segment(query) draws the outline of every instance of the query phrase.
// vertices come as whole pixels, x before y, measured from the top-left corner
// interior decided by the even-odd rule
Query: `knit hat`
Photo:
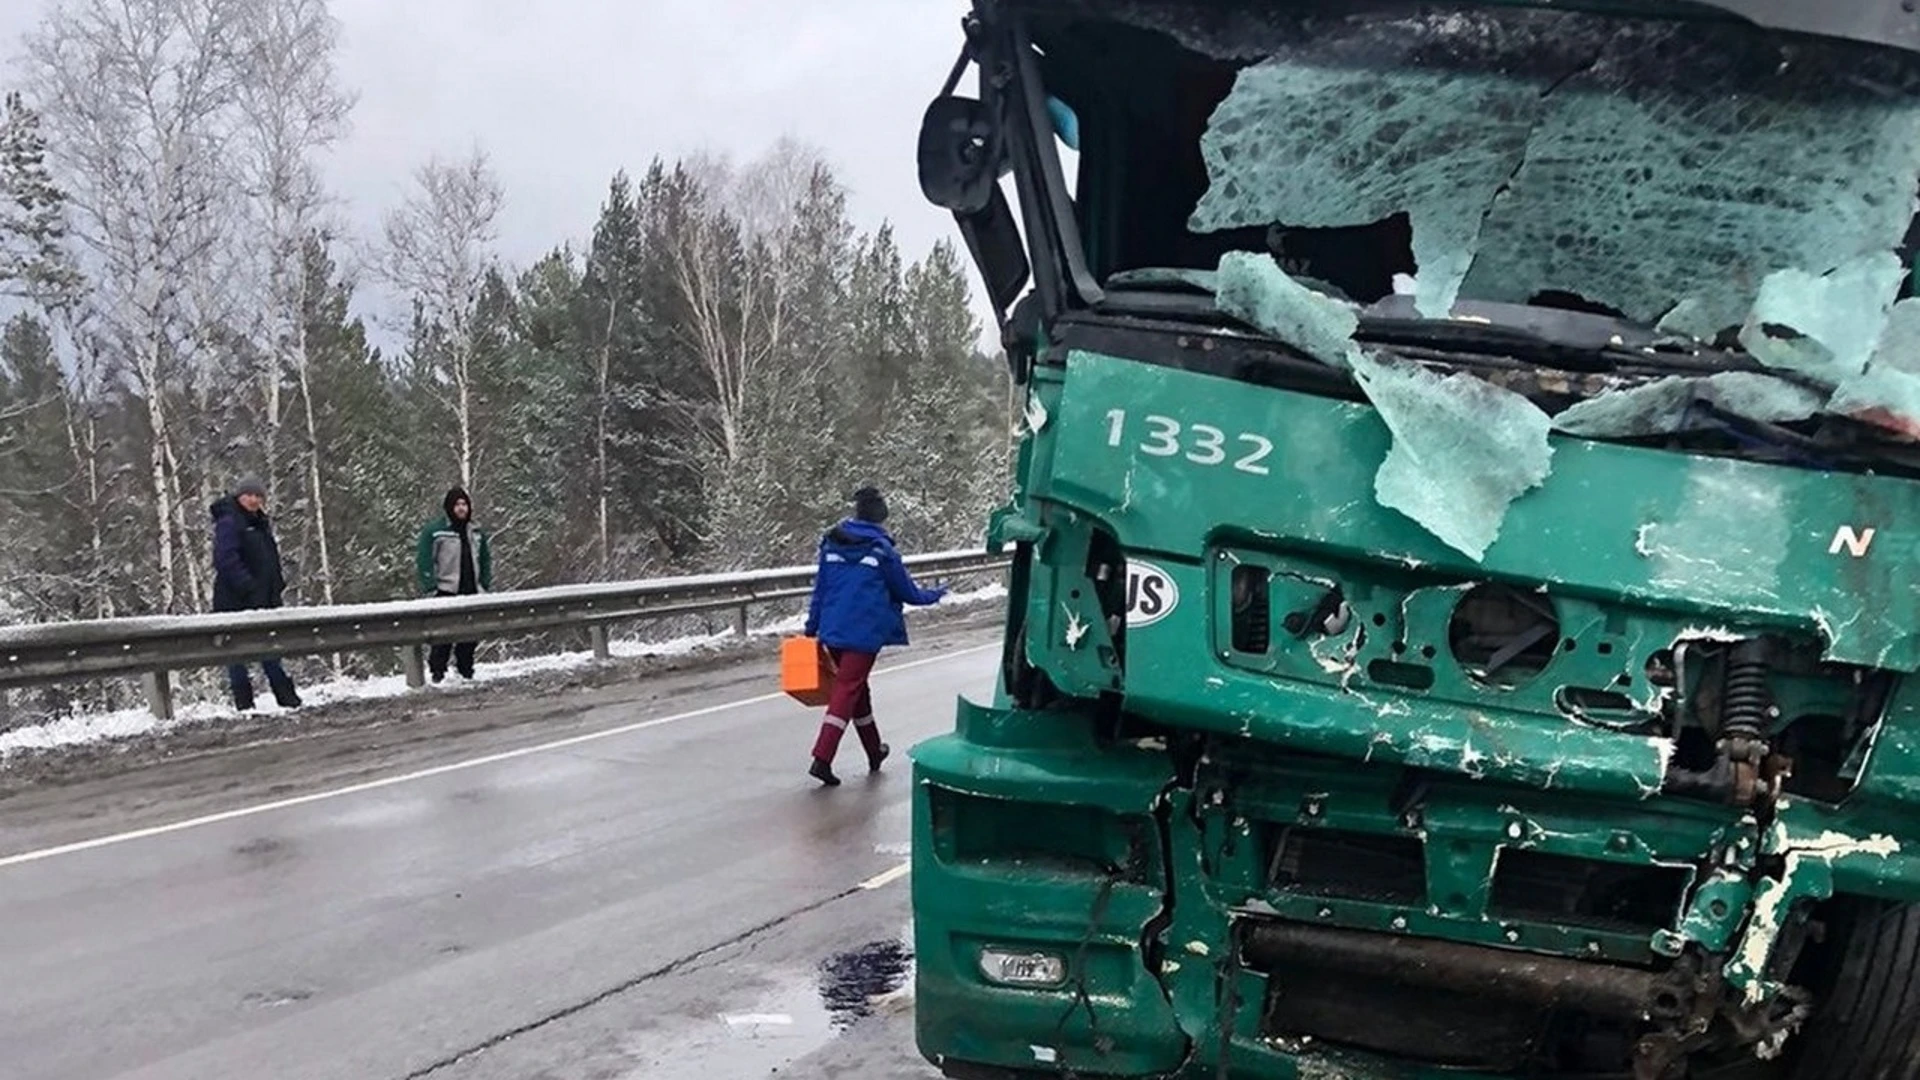
[[[860,489],[854,493],[853,499],[855,511],[855,517],[859,520],[876,524],[882,523],[887,519],[889,511],[882,493],[876,487],[868,486]]]
[[[243,477],[235,487],[233,492],[236,496],[243,495],[255,495],[264,499],[268,494],[267,489],[263,482],[255,476],[248,475]]]

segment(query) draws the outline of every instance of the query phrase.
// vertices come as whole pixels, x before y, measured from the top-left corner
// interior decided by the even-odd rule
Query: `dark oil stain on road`
[[[835,1029],[840,1031],[873,1013],[872,998],[893,992],[904,985],[912,968],[913,955],[909,947],[899,940],[883,940],[829,957],[819,965],[819,991]]]
[[[292,859],[294,853],[287,842],[272,837],[260,836],[231,848],[232,854],[252,869],[259,869],[276,866]]]
[[[679,1018],[655,1016],[664,1022],[629,1030],[621,1048],[621,1075],[644,1077],[648,1080],[709,1080],[714,1076],[747,1078],[783,1075],[799,1063],[831,1046],[857,1024],[879,1017],[891,1007],[886,1000],[907,986],[913,969],[913,951],[903,939],[896,938],[874,941],[815,960],[811,965],[765,969],[730,969],[727,980],[733,992],[723,994],[718,1002],[700,1001]]]

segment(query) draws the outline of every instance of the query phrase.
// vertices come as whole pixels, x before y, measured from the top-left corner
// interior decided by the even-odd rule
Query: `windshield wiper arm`
[[[1735,371],[1771,374],[1797,381],[1791,375],[1767,368],[1745,353],[1707,347],[1622,318],[1602,314],[1517,304],[1460,301],[1449,319],[1422,318],[1414,310],[1411,297],[1392,296],[1372,305],[1361,314],[1357,339],[1371,344],[1424,346],[1469,351],[1493,349],[1569,371],[1596,373],[1636,370],[1683,375],[1706,375]]]
[[[1805,385],[1814,385],[1795,373],[1769,368],[1743,352],[1714,348],[1615,316],[1530,305],[1462,300],[1455,305],[1453,318],[1434,319],[1418,316],[1410,296],[1394,295],[1361,309],[1355,340],[1371,345],[1426,349],[1466,356],[1496,354],[1583,375],[1631,372],[1700,377],[1732,371],[1764,374]],[[1150,268],[1113,275],[1098,310],[1139,315],[1196,319],[1215,324],[1244,325],[1219,311],[1212,296],[1213,275],[1207,271]]]
[[[1408,321],[1362,318],[1355,339],[1363,343],[1383,346],[1424,347],[1460,352],[1495,352],[1572,372],[1602,374],[1634,370],[1686,376],[1703,376],[1732,371],[1762,373],[1800,382],[1793,374],[1768,368],[1746,354],[1703,347],[1682,350],[1626,347],[1618,344],[1586,345],[1559,341],[1517,328],[1455,320]]]
[[[1489,324],[1449,320],[1409,320],[1362,317],[1354,340],[1371,345],[1424,347],[1463,352],[1496,352],[1553,366],[1560,369],[1585,373],[1608,373],[1620,368],[1620,352],[1611,346],[1585,347],[1558,342],[1525,330]]]

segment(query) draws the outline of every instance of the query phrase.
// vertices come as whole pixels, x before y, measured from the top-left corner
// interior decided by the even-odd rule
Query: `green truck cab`
[[[990,522],[989,543],[1014,555],[1000,676],[991,702],[961,701],[955,731],[915,748],[913,894],[918,1048],[950,1078],[1788,1077],[1797,1080],[1920,1077],[1920,508],[1920,306],[1913,274],[1920,161],[1920,16],[1900,1],[1423,3],[1367,0],[974,0],[960,60],[926,116],[917,153],[924,194],[954,214],[992,299],[1025,409],[1011,502]]]

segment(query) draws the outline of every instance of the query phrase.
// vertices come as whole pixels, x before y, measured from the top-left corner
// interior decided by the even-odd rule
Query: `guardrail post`
[[[734,632],[736,636],[745,637],[749,632],[749,610],[747,605],[743,604],[736,609],[735,615]]]
[[[173,691],[169,672],[163,670],[144,673],[142,681],[143,688],[150,713],[161,722],[174,720]]]
[[[412,690],[424,689],[427,683],[425,666],[424,645],[415,643],[402,648],[402,658],[407,687]]]
[[[611,660],[610,641],[610,635],[606,625],[597,623],[590,626],[589,631],[593,655],[596,662],[605,662]]]

